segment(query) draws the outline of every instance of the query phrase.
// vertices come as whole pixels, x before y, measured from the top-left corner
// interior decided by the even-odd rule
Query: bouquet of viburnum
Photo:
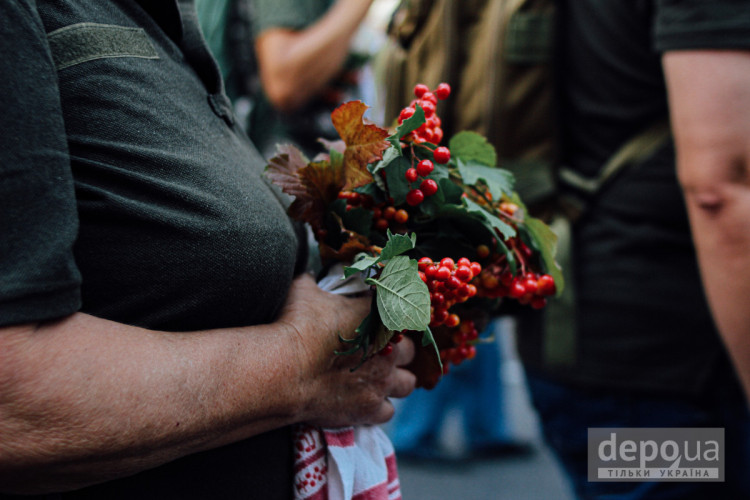
[[[380,352],[388,352],[404,334],[417,337],[419,348],[412,370],[418,375],[418,385],[431,389],[450,366],[475,356],[482,319],[492,314],[501,300],[512,299],[535,308],[544,307],[548,297],[560,292],[563,284],[560,270],[554,260],[556,237],[542,221],[529,216],[521,199],[514,191],[513,174],[498,167],[495,149],[481,135],[466,131],[457,133],[444,147],[441,120],[436,114],[437,100],[449,98],[450,86],[442,83],[433,91],[421,84],[415,87],[415,100],[404,109],[390,130],[364,121],[367,106],[359,100],[345,103],[332,112],[332,121],[342,140],[335,142],[320,141],[329,150],[310,161],[294,146],[281,146],[265,171],[271,180],[295,199],[288,210],[291,218],[308,223],[318,243],[323,264],[344,263],[343,279],[358,275],[373,291],[373,309],[352,338],[341,338],[349,347],[340,354],[360,353],[362,362]]]

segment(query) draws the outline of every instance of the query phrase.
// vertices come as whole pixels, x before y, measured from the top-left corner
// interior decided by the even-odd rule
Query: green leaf
[[[372,171],[374,173],[387,167],[394,161],[400,158],[403,158],[403,154],[399,145],[394,146],[392,145],[384,152],[383,158],[380,162],[376,163]]]
[[[354,261],[351,265],[344,268],[344,277],[347,278],[356,273],[365,271],[380,261],[380,256],[370,256],[365,254],[361,254],[365,256]]]
[[[408,236],[400,234],[392,234],[389,228],[387,232],[388,238],[388,242],[381,252],[380,261],[389,260],[396,256],[413,249],[416,247],[416,234],[412,232],[411,236]]]
[[[467,198],[464,198],[464,202],[469,212],[482,218],[482,219],[490,228],[495,229],[502,235],[503,239],[508,239],[513,237],[517,234],[514,228],[497,217],[491,214],[480,205]]]
[[[497,155],[494,146],[483,136],[475,132],[469,131],[462,131],[453,136],[449,143],[452,158],[456,158],[468,163],[478,163],[490,167],[495,167],[497,164]]]
[[[405,157],[400,157],[392,161],[386,170],[386,180],[389,194],[394,199],[394,205],[401,205],[405,203],[406,199],[406,195],[411,188],[405,177],[405,173],[410,166],[409,162]]]
[[[564,281],[561,269],[555,260],[555,256],[557,245],[557,237],[550,227],[540,220],[532,217],[529,217],[523,222],[530,236],[541,253],[542,260],[548,273],[554,278],[557,288],[557,296],[561,293],[564,286]]]
[[[437,360],[442,372],[442,362],[440,358],[440,354],[439,349],[430,328],[428,326],[423,332],[421,343],[423,347],[433,346]]]
[[[439,178],[438,183],[440,190],[443,194],[444,200],[446,204],[461,204],[463,192],[462,188],[454,182],[448,178]]]
[[[480,179],[486,184],[493,196],[493,199],[498,199],[504,194],[512,197],[514,184],[514,177],[512,173],[504,169],[489,167],[483,165],[475,162],[466,162],[462,159],[457,160],[458,169],[464,183],[468,185],[475,185]]]
[[[425,115],[421,106],[417,105],[415,108],[415,113],[410,117],[402,122],[402,124],[398,126],[395,133],[386,139],[392,144],[394,148],[397,148],[399,152],[401,151],[400,144],[399,145],[401,138],[407,135],[417,129],[426,122]]]
[[[387,234],[388,240],[380,255],[372,255],[361,254],[363,257],[357,259],[351,266],[345,267],[343,276],[348,277],[359,272],[363,272],[375,265],[381,262],[387,261],[398,255],[415,248],[416,244],[416,233],[409,236],[398,234],[394,235],[388,229]]]
[[[366,282],[376,285],[376,293],[378,310],[381,319],[386,328],[395,331],[407,330],[422,331],[427,329],[430,319],[430,297],[427,285],[419,278],[417,261],[405,256],[397,256],[390,260],[384,269],[379,279],[370,278]]]

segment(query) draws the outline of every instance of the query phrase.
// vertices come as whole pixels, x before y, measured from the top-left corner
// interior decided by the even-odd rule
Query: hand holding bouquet
[[[317,240],[323,264],[344,263],[344,278],[359,274],[374,291],[372,311],[352,337],[341,339],[349,347],[340,354],[360,353],[362,362],[380,352],[386,352],[404,335],[421,336],[421,347],[412,366],[421,387],[432,388],[451,365],[473,357],[479,338],[480,321],[492,314],[502,300],[512,299],[535,308],[544,307],[548,298],[562,290],[562,275],[554,260],[556,237],[542,221],[529,216],[522,201],[513,190],[513,174],[498,167],[495,149],[480,134],[459,131],[444,147],[441,120],[436,114],[437,100],[449,98],[450,86],[441,83],[432,93],[424,84],[415,86],[415,100],[402,111],[391,131],[363,120],[367,106],[359,101],[346,102],[332,113],[332,121],[342,140],[323,143],[329,150],[310,161],[294,146],[281,146],[267,168],[269,178],[295,199],[288,210],[291,217],[309,224]]]

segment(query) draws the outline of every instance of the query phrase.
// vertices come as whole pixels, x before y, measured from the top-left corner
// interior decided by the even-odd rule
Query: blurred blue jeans
[[[664,500],[668,499],[691,500],[750,500],[750,415],[743,396],[733,375],[727,374],[715,383],[713,392],[701,398],[616,393],[612,391],[586,389],[568,386],[527,372],[527,379],[532,401],[539,415],[543,433],[547,443],[555,453],[580,499],[615,500]],[[725,483],[677,482],[588,482],[587,477],[587,431],[588,427],[721,427],[725,429]]]
[[[502,361],[500,321],[491,322],[488,328],[494,329],[495,341],[478,345],[476,357],[457,366],[451,366],[450,373],[441,379],[433,390],[418,389],[401,402],[388,431],[397,453],[440,459],[439,440],[442,427],[449,411],[455,408],[460,411],[462,418],[464,439],[470,453],[511,443],[503,401],[500,367]],[[486,337],[489,333],[485,331],[481,336]]]

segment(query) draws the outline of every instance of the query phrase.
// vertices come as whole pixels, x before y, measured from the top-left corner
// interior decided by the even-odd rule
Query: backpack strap
[[[598,193],[628,167],[636,165],[656,152],[671,136],[669,121],[665,118],[655,123],[623,144],[600,170],[599,175],[594,178],[586,178],[568,168],[561,167],[558,172],[558,179],[560,183],[573,188],[586,197],[569,194],[560,194],[560,202],[561,212],[554,215],[549,225],[558,238],[556,260],[562,269],[565,286],[561,295],[548,303],[544,311],[543,363],[551,367],[565,367],[575,363],[577,355],[577,316],[573,266],[573,225],[585,212],[588,198]]]
[[[591,197],[599,192],[620,173],[627,167],[641,162],[654,153],[672,135],[668,119],[663,119],[656,122],[638,134],[622,145],[600,170],[599,174],[593,178],[584,177],[572,169],[562,166],[558,169],[557,174],[558,181],[566,187],[570,187],[587,197]],[[586,203],[583,198],[570,194],[563,194],[561,198],[561,202],[568,217],[575,221],[584,213]]]

